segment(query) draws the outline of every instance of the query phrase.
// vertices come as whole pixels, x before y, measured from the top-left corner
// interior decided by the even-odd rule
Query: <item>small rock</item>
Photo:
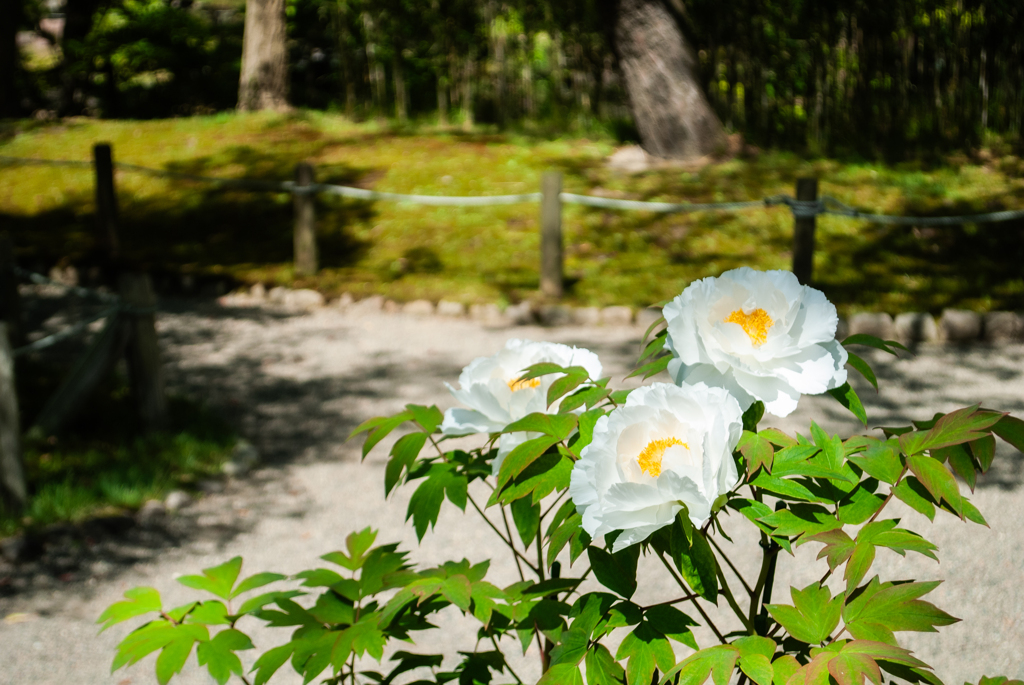
[[[181,490],[176,490],[169,493],[164,502],[167,512],[175,512],[187,506],[191,503],[191,496],[187,493]]]
[[[161,500],[147,500],[137,513],[137,519],[140,524],[144,526],[153,524],[163,518],[166,514],[166,506]]]
[[[927,313],[915,312],[910,312],[897,315],[894,322],[895,335],[898,341],[904,344],[920,342],[935,342],[938,338],[938,328],[933,317]]]
[[[17,535],[0,541],[0,554],[9,562],[16,562],[24,552],[27,546],[26,540],[23,535]]]
[[[998,311],[987,313],[984,318],[984,337],[986,341],[996,343],[1019,342],[1024,338],[1024,318],[1015,312]]]
[[[601,322],[606,325],[621,326],[627,326],[632,324],[633,317],[631,308],[627,306],[609,306],[601,310]]]
[[[443,300],[438,302],[436,311],[438,315],[450,317],[464,317],[466,313],[466,309],[464,304],[460,302],[455,302]]]
[[[939,339],[948,342],[966,342],[975,341],[981,337],[982,319],[978,313],[966,310],[948,309],[944,310],[939,322]]]
[[[547,326],[562,326],[570,324],[572,321],[571,309],[565,305],[553,304],[546,304],[539,307],[537,311],[537,317],[542,325]]]
[[[218,493],[222,492],[224,489],[224,485],[223,481],[215,479],[204,479],[199,481],[196,485],[199,490],[207,494]]]
[[[388,314],[393,314],[398,313],[401,309],[401,305],[393,300],[387,300],[383,302],[382,310]]]
[[[403,313],[422,316],[433,315],[435,310],[434,304],[430,301],[421,299],[406,303],[402,308]]]
[[[288,307],[300,310],[308,311],[322,307],[325,303],[324,296],[317,291],[310,289],[298,289],[288,292],[285,299],[285,303]]]
[[[574,308],[571,312],[571,318],[573,323],[578,325],[593,326],[600,324],[600,309],[597,307],[580,307]]]
[[[469,309],[469,314],[472,319],[488,325],[500,325],[505,323],[506,319],[497,304],[493,303],[488,303],[484,304],[472,304]]]
[[[849,335],[862,334],[871,335],[886,340],[894,339],[895,333],[895,329],[892,317],[886,313],[858,313],[850,317],[849,324]]]
[[[267,292],[265,286],[261,283],[257,283],[250,287],[249,294],[251,298],[261,301],[267,298]]]
[[[77,270],[72,264],[64,268],[56,266],[51,269],[49,273],[50,280],[68,286],[79,286],[79,275]]]
[[[346,310],[351,307],[354,303],[354,299],[352,295],[348,292],[344,292],[338,299],[333,302],[334,306],[339,309]]]
[[[529,301],[524,301],[506,308],[505,314],[513,325],[527,325],[535,323],[535,316]]]
[[[102,578],[111,574],[115,568],[113,564],[104,560],[98,560],[91,565],[90,572],[92,576]]]
[[[258,452],[252,444],[244,440],[240,440],[236,445],[232,452],[231,458],[222,467],[222,472],[229,477],[239,477],[245,474],[254,466],[258,463],[259,459]]]
[[[624,171],[630,173],[635,173],[647,170],[651,167],[651,158],[639,145],[634,145],[621,148],[608,157],[606,163],[609,168]]]
[[[267,293],[267,299],[271,302],[277,304],[285,304],[290,289],[280,286],[276,286]]]
[[[638,311],[636,315],[636,324],[642,331],[646,332],[654,322],[662,318],[662,310],[658,307],[648,307]]]
[[[379,295],[374,295],[358,301],[351,305],[351,311],[358,314],[373,313],[377,313],[381,311],[384,304],[384,297]]]

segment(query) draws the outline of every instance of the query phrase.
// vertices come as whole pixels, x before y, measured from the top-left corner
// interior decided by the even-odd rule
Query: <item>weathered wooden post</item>
[[[562,187],[562,174],[558,172],[545,172],[542,177],[541,186],[541,255],[540,290],[546,297],[561,298],[563,294],[563,247],[561,214],[562,206],[560,195]]]
[[[315,231],[315,217],[314,194],[307,189],[314,184],[314,168],[308,163],[304,162],[297,165],[295,173],[294,214],[294,259],[296,275],[315,275],[318,269],[318,255]]]
[[[13,243],[8,233],[4,232],[0,236],[0,321],[6,323],[7,327],[8,338],[12,346],[19,346],[23,341],[23,331],[21,323],[21,312],[18,288],[18,280],[14,271],[15,264]]]
[[[6,323],[0,322],[0,503],[8,513],[20,513],[25,507],[27,500],[27,489],[22,458],[19,411],[14,379],[14,359],[11,345],[8,338],[8,328]]]
[[[115,261],[119,254],[120,249],[117,228],[118,211],[114,181],[112,152],[111,147],[108,143],[99,143],[93,146],[95,181],[95,194],[98,243],[105,259]]]
[[[812,282],[813,270],[813,259],[815,244],[816,214],[797,205],[793,210],[794,215],[793,262],[792,270],[801,284],[808,285]],[[818,180],[813,178],[797,179],[796,186],[796,201],[801,202],[816,202],[818,198]]]
[[[157,336],[155,328],[155,312],[156,300],[149,275],[137,273],[123,273],[119,280],[119,290],[123,303],[129,307],[128,312],[131,330],[126,355],[132,390],[142,423],[147,430],[158,430],[168,427],[168,414],[163,375]]]

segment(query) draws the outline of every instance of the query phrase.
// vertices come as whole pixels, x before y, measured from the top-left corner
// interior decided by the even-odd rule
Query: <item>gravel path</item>
[[[384,503],[383,476],[385,449],[379,448],[364,462],[359,461],[359,444],[344,442],[351,429],[367,417],[399,411],[408,402],[452,404],[442,382],[455,380],[461,368],[474,357],[494,352],[511,336],[583,345],[598,353],[617,387],[634,362],[641,330],[626,328],[486,328],[471,321],[370,313],[358,315],[329,308],[303,315],[261,310],[190,304],[170,307],[158,319],[171,390],[200,397],[227,413],[261,452],[263,465],[170,517],[138,525],[125,519],[100,520],[93,531],[68,530],[65,542],[56,536],[45,551],[58,567],[0,564],[0,644],[0,684],[154,684],[152,658],[126,671],[108,672],[115,645],[131,626],[121,625],[97,637],[94,622],[100,611],[136,584],[157,587],[171,606],[193,596],[173,580],[241,553],[248,572],[270,569],[290,574],[315,563],[318,555],[342,547],[346,533],[370,525],[381,530],[378,541],[400,541],[417,562],[427,564],[464,556],[476,562],[500,552],[490,531],[472,515],[446,509],[439,526],[419,547],[403,518],[410,492],[401,490]],[[934,524],[906,508],[892,506],[892,513],[939,545],[942,563],[880,551],[874,570],[885,578],[940,578],[946,581],[927,598],[964,621],[936,634],[903,633],[909,646],[951,685],[992,673],[1024,678],[1024,503],[1021,491],[1024,472],[1021,455],[1004,449],[972,498],[992,525],[980,528],[941,514]],[[921,418],[977,401],[1024,416],[1024,346],[963,348],[920,348],[914,358],[895,362],[875,357],[883,394],[859,388],[875,425]],[[805,398],[796,414],[776,424],[789,431],[805,431],[812,416],[828,430],[850,434],[858,428],[830,398]],[[789,602],[784,590],[792,583],[801,587],[821,576],[824,562],[814,562],[816,544],[781,558],[775,600]],[[472,650],[474,637],[471,623],[450,616],[413,650]],[[637,601],[644,603],[675,595],[662,569],[643,560]],[[536,654],[511,659],[523,680],[538,677]],[[491,580],[501,585],[517,579],[502,557],[492,565]],[[179,683],[211,683],[192,658]],[[62,545],[85,546],[64,569],[59,566]],[[263,649],[285,641],[284,633],[253,635]],[[756,575],[755,560],[743,561],[738,550],[731,555],[745,576]],[[751,549],[756,539],[738,526],[734,545]],[[271,682],[299,682],[284,669]],[[713,644],[710,634],[699,633],[701,645]]]

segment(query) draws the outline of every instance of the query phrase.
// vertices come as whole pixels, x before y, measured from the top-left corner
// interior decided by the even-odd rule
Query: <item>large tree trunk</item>
[[[246,0],[246,9],[238,103],[238,109],[244,111],[273,110],[283,110],[289,107],[287,99],[288,81],[286,42],[285,0]]]
[[[615,30],[615,42],[636,125],[644,148],[648,153],[665,158],[692,159],[714,153],[722,148],[725,139],[723,128],[701,88],[696,75],[697,65],[693,52],[673,16],[662,0],[620,0]]]
[[[65,18],[61,40],[62,63],[61,68],[61,91],[58,109],[61,116],[81,113],[85,104],[85,87],[83,71],[76,72],[75,68],[84,58],[84,42],[92,28],[94,16],[101,4],[101,0],[67,0],[64,5]]]
[[[16,42],[17,29],[21,16],[21,0],[11,0],[8,10],[0,11],[0,117],[13,118],[19,115],[19,105],[16,90],[15,76],[19,70],[19,61],[18,48]]]

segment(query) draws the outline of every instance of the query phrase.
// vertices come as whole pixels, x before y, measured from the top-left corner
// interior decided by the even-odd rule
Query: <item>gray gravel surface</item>
[[[153,585],[172,607],[195,596],[174,578],[243,554],[246,572],[268,569],[290,574],[316,564],[318,555],[341,548],[348,532],[370,526],[380,529],[378,541],[400,541],[422,565],[463,557],[478,561],[494,556],[490,578],[500,586],[518,579],[489,529],[472,514],[446,507],[438,526],[420,545],[403,519],[410,491],[400,490],[385,502],[382,483],[387,444],[360,462],[358,444],[344,442],[351,429],[367,417],[399,411],[408,401],[452,406],[445,387],[473,357],[494,353],[511,336],[583,345],[598,353],[617,387],[635,359],[641,331],[631,328],[486,328],[470,321],[392,314],[349,314],[329,307],[304,316],[268,310],[183,304],[159,315],[159,327],[170,390],[205,399],[232,418],[263,455],[262,466],[173,514],[139,523],[116,519],[93,523],[95,530],[56,531],[35,556],[48,562],[0,562],[0,684],[155,684],[152,657],[130,669],[109,673],[115,645],[132,627],[126,623],[97,636],[96,616],[131,586]],[[918,578],[946,581],[927,598],[964,621],[934,634],[902,633],[907,645],[948,683],[975,681],[983,674],[1024,677],[1024,516],[1022,456],[1001,448],[993,470],[981,480],[972,499],[989,520],[989,529],[940,514],[933,523],[895,502],[890,512],[939,545],[942,563],[880,551],[874,569],[883,579]],[[976,402],[1024,415],[1023,346],[957,348],[919,348],[913,358],[895,361],[872,354],[883,390],[880,395],[859,384],[874,426],[908,421]],[[804,398],[797,413],[775,424],[787,430],[806,432],[812,416],[828,430],[850,435],[859,428],[831,398]],[[441,625],[409,650],[455,652],[474,649],[474,627],[453,613],[442,616]],[[824,562],[814,560],[818,545],[806,545],[793,557],[781,557],[775,599],[786,602],[788,585],[804,586],[823,575]],[[660,566],[643,558],[637,601],[649,604],[679,594]],[[756,576],[756,539],[749,527],[728,522],[736,543],[725,548],[745,577]],[[525,682],[535,681],[539,672],[535,650],[521,656],[509,641],[510,661]],[[285,631],[255,631],[256,645],[263,649],[285,642]],[[193,658],[178,682],[212,683]],[[271,682],[300,682],[284,669]],[[709,631],[700,631],[697,638],[704,647],[715,643]],[[714,620],[731,627],[727,615],[712,610]]]

